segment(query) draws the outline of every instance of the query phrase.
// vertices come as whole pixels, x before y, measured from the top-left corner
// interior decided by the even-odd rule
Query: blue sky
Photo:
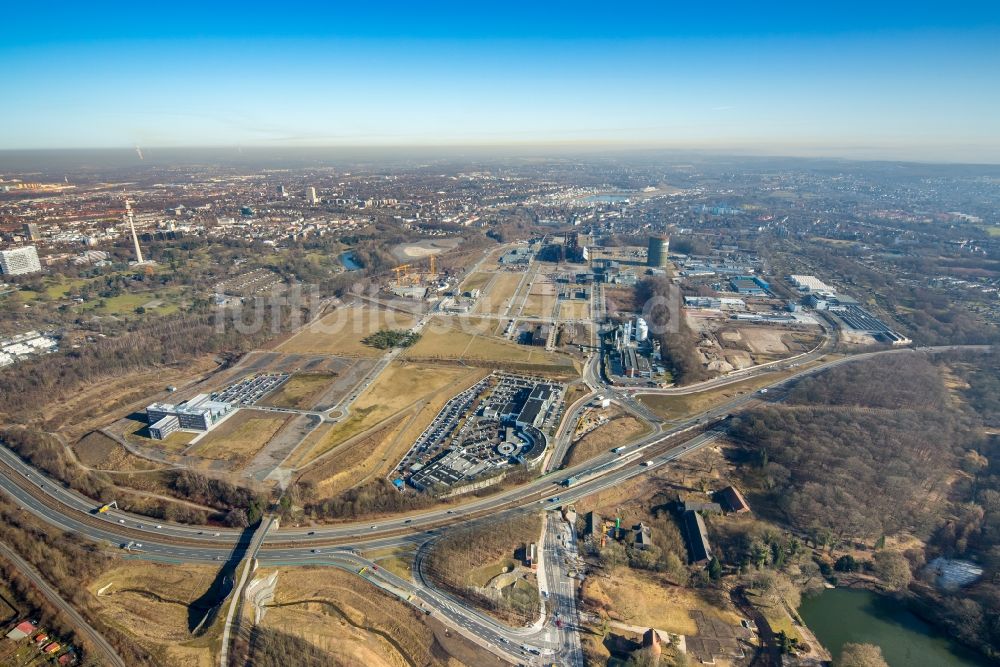
[[[492,3],[373,3],[323,7],[295,1],[233,4],[179,2],[163,8],[107,3],[18,3],[5,7],[0,35],[4,98],[0,107],[0,148],[182,146],[572,144],[714,149],[766,153],[1000,162],[1000,10],[994,4],[960,3],[829,2],[821,7],[802,7],[813,3],[674,3]]]

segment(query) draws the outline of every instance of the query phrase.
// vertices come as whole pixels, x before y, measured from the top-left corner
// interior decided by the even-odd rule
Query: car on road
[[[310,531],[306,534],[309,536],[311,536],[315,535],[315,531]]]
[[[125,523],[124,519],[120,519],[119,518],[118,523],[124,525]]]
[[[312,553],[317,554],[321,553],[321,550],[319,549],[311,549]]]
[[[162,529],[163,527],[162,525],[158,524],[156,525],[156,529]]]

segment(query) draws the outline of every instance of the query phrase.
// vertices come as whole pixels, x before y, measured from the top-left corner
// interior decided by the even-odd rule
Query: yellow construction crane
[[[430,274],[435,277],[437,273],[436,268],[436,255],[431,255],[429,259],[430,261]]]
[[[396,282],[400,282],[402,278],[408,274],[409,264],[402,264],[392,269],[395,273]]]

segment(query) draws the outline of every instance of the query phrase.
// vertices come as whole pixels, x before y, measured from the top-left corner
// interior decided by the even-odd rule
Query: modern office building
[[[662,268],[667,266],[669,246],[669,240],[667,237],[655,236],[651,236],[648,241],[647,262],[647,266]]]
[[[24,246],[24,247],[0,251],[0,271],[5,275],[20,275],[38,272],[42,270],[35,246]]]
[[[41,233],[37,223],[26,223],[23,227],[24,233],[28,240],[33,241],[37,241],[41,240]]]
[[[277,188],[277,193],[278,197],[282,198],[286,198],[287,197],[287,193],[284,185],[278,185]]]
[[[151,437],[155,439],[163,439],[175,430],[209,431],[234,409],[233,405],[226,402],[210,400],[207,394],[200,394],[180,404],[153,403],[147,407],[147,420]]]
[[[307,199],[309,204],[313,205],[317,204],[319,200],[318,200],[315,187],[309,186],[306,191]]]

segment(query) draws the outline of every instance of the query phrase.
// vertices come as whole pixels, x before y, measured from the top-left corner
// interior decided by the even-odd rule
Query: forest
[[[488,596],[489,589],[478,587],[469,577],[478,570],[512,560],[533,542],[538,542],[541,534],[541,515],[527,514],[503,520],[491,521],[455,528],[434,543],[426,561],[426,570],[443,588],[468,599],[508,620],[518,624],[530,623],[537,617],[540,603],[537,588],[515,585],[505,587],[502,593]]]
[[[924,549],[908,549],[903,560],[878,550],[872,566],[909,593],[907,599],[925,615],[945,626],[953,635],[993,657],[1000,657],[1000,500],[1000,438],[982,427],[1000,420],[995,408],[997,354],[972,353],[934,357],[913,354],[889,355],[843,365],[804,380],[791,389],[784,403],[760,407],[734,420],[729,431],[751,465],[744,467],[747,486],[757,490],[756,511],[769,514],[820,547],[831,548],[860,541],[876,547],[888,536],[911,535],[924,542]],[[969,559],[986,569],[979,582],[953,594],[936,589],[925,563],[938,556]]]

